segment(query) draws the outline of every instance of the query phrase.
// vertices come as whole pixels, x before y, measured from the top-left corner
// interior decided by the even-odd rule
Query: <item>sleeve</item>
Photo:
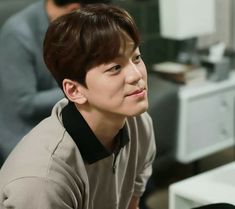
[[[0,39],[0,79],[1,95],[5,97],[6,100],[9,100],[8,103],[14,104],[15,108],[16,108],[19,115],[25,120],[29,120],[35,119],[40,120],[48,116],[52,108],[57,101],[63,97],[63,94],[59,87],[55,87],[50,89],[38,90],[37,78],[34,61],[35,62],[32,52],[32,48],[36,46],[29,44],[33,42],[26,35],[22,34],[17,30],[12,29],[11,26],[4,25],[6,26],[2,28]]]
[[[148,114],[144,113],[138,123],[139,137],[139,154],[138,165],[137,174],[134,187],[134,196],[141,196],[145,190],[146,185],[148,180],[152,173],[152,164],[154,160],[156,155],[156,151],[155,138],[153,127],[152,120]]]
[[[82,209],[82,202],[81,195],[76,195],[76,198],[73,192],[69,188],[65,188],[58,184],[45,178],[29,177],[21,178],[12,182],[5,187],[3,193],[4,194],[0,204],[0,208],[5,209],[65,209]]]

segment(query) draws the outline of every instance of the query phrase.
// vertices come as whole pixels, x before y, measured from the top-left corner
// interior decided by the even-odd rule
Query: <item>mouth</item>
[[[144,96],[145,92],[146,89],[144,88],[140,89],[134,91],[129,94],[126,95],[128,96]]]

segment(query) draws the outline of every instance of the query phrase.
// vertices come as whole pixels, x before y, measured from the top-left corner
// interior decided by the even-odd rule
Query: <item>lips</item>
[[[144,89],[139,89],[134,91],[129,94],[126,95],[128,96],[137,95],[142,93],[145,89],[143,88]]]

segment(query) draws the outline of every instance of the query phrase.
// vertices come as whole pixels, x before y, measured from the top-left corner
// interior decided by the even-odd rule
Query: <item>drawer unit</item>
[[[235,141],[234,141],[235,95],[235,80],[231,79],[226,80],[226,81],[215,83],[208,82],[207,84],[200,86],[183,87],[179,92],[179,101],[178,126],[176,156],[177,160],[184,163],[188,163],[233,145]]]

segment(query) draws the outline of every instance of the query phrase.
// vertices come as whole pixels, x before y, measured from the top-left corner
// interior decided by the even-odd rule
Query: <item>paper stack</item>
[[[162,77],[166,79],[168,79],[174,81],[178,83],[182,83],[186,84],[195,83],[201,82],[206,80],[207,74],[207,73],[206,69],[202,67],[198,67],[190,65],[183,64],[172,62],[162,62],[164,63],[154,64],[153,67],[153,71],[157,73]]]

